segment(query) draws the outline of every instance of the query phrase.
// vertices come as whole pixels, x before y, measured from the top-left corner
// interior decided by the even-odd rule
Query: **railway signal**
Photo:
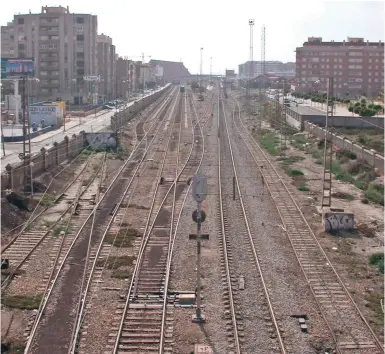
[[[202,202],[206,199],[207,193],[207,178],[203,175],[194,175],[192,181],[192,195],[194,199],[197,203],[197,209],[193,212],[192,217],[193,221],[197,223],[197,234],[189,234],[189,240],[197,240],[197,269],[196,292],[196,302],[197,306],[195,315],[192,316],[192,321],[196,323],[200,323],[205,322],[205,318],[201,311],[200,280],[200,262],[201,244],[201,240],[209,240],[209,234],[201,234],[201,224],[205,221],[206,217],[206,213],[202,209]]]

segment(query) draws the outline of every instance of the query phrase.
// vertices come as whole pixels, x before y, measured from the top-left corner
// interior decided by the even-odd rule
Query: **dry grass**
[[[7,296],[2,299],[2,302],[4,306],[11,308],[15,308],[29,310],[38,309],[41,301],[42,299],[42,295],[32,296],[22,296],[16,295],[18,296]]]

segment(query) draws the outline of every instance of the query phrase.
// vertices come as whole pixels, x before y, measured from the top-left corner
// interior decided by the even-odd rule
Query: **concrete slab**
[[[213,354],[213,350],[212,349],[209,345],[203,344],[195,344],[194,350],[194,354]]]
[[[350,212],[343,209],[328,208],[324,208],[322,215],[322,221],[325,232],[331,232],[346,231],[350,230],[354,228],[354,213]]]

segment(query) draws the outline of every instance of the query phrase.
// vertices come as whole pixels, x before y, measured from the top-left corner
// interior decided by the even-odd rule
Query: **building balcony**
[[[53,63],[50,64],[49,62],[47,65],[40,65],[40,70],[47,71],[47,70],[51,71],[55,71],[60,69],[60,67],[57,62]]]
[[[60,88],[60,83],[54,83],[48,82],[46,83],[41,83],[40,86],[42,88]]]
[[[59,57],[49,56],[47,57],[40,57],[40,62],[58,62],[60,58]]]
[[[49,46],[45,47],[40,47],[40,45],[38,51],[42,53],[59,53],[60,51],[60,49],[58,45],[57,46],[56,48],[52,47],[50,48]]]

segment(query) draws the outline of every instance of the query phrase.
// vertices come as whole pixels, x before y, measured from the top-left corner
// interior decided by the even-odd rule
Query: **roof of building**
[[[364,38],[358,38],[348,37],[347,40],[337,42],[333,40],[329,41],[322,41],[322,37],[309,37],[307,41],[303,43],[303,46],[355,46],[359,47],[366,46],[384,46],[384,43],[380,41],[374,42],[364,41]]]
[[[182,62],[176,62],[160,60],[151,59],[149,63],[152,66],[159,65],[163,67],[163,77],[167,80],[179,80],[183,77],[190,76],[189,72]]]

